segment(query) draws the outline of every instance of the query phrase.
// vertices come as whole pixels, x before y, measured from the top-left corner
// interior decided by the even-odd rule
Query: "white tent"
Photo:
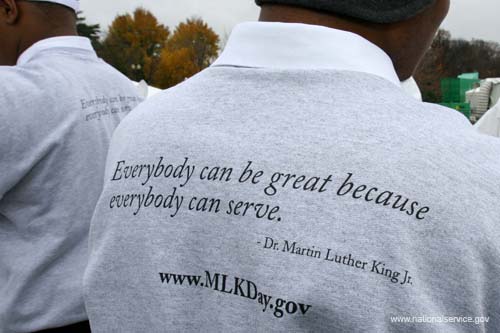
[[[500,137],[500,103],[498,103],[481,117],[481,118],[474,126],[477,131],[483,134],[489,135],[497,137]]]
[[[481,118],[487,111],[491,107],[495,105],[500,99],[500,78],[488,78],[481,81],[480,86],[476,88],[466,92],[466,102],[470,103],[471,109],[471,120],[474,122]]]
[[[142,81],[138,82],[132,81],[137,88],[139,92],[140,96],[141,96],[145,99],[147,99],[158,93],[162,91],[163,90],[148,85],[143,79]]]

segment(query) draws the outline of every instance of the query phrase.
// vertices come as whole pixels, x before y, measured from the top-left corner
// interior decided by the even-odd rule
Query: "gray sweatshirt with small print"
[[[23,53],[17,66],[0,68],[0,333],[23,333],[64,326],[87,320],[83,299],[82,279],[88,256],[88,235],[91,217],[102,188],[105,160],[112,133],[120,121],[142,100],[130,80],[97,57],[88,38],[68,36],[41,40]]]

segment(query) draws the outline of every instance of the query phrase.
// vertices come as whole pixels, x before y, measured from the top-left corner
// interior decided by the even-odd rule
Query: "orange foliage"
[[[158,22],[157,18],[150,12],[142,8],[137,8],[132,16],[128,14],[117,16],[109,28],[109,32],[102,44],[101,57],[130,78],[136,81],[144,79],[151,85],[161,88],[167,88],[177,84],[197,73],[210,65],[217,56],[219,51],[219,37],[201,18],[191,18],[179,24],[171,36],[168,28]]]
[[[136,80],[144,79],[147,81],[151,81],[160,57],[161,51],[166,45],[170,33],[168,28],[158,22],[155,16],[150,12],[142,8],[137,8],[132,15],[128,14],[117,16],[109,28],[109,32],[103,43],[103,50],[101,55],[104,59],[130,78]]]
[[[192,61],[192,52],[186,48],[182,48],[182,49],[170,51],[171,50],[164,50],[161,55],[160,61],[158,65],[158,71],[156,71],[154,79],[154,85],[161,88],[167,88],[173,86],[194,75],[199,72],[198,68]]]
[[[213,60],[217,57],[219,50],[219,36],[202,20],[198,18],[193,18],[181,23],[177,26],[174,33],[168,41],[165,49],[162,53],[160,62],[154,80],[157,85],[162,88],[167,88],[175,85],[190,77],[209,66]]]

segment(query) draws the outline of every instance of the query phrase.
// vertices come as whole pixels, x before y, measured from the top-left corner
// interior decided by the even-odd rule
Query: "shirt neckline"
[[[17,66],[21,66],[29,62],[34,58],[41,52],[49,49],[62,48],[70,48],[83,50],[92,52],[95,56],[95,52],[89,39],[84,37],[76,36],[61,36],[57,37],[53,37],[41,40],[37,42],[30,47],[21,54],[17,61]]]
[[[320,26],[294,23],[260,22],[247,22],[236,25],[221,56],[216,60],[212,66],[225,66],[255,68],[282,69],[329,70],[352,71],[368,73],[381,77],[400,87],[400,81],[389,56],[379,47],[359,35],[349,32]]]

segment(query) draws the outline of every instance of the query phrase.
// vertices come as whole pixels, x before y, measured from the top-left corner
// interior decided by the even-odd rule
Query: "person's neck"
[[[78,36],[77,32],[76,27],[62,27],[43,31],[33,34],[29,33],[24,37],[26,38],[21,38],[18,44],[17,49],[17,59],[28,49],[36,43],[45,39],[57,37],[70,36]]]

